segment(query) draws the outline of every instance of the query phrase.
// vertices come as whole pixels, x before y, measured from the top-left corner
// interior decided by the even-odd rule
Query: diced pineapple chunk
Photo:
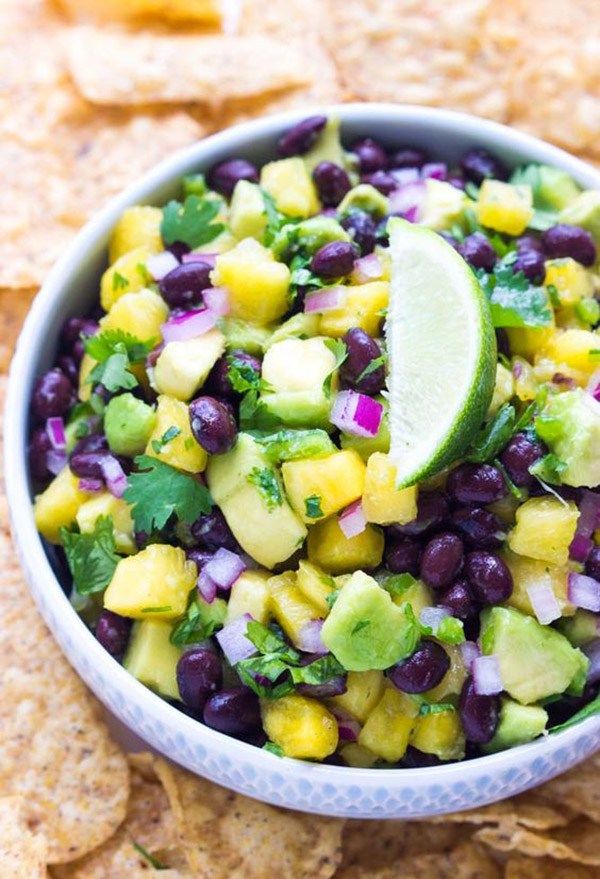
[[[462,657],[459,647],[454,645],[444,644],[443,648],[449,656],[450,660],[450,668],[440,683],[434,688],[426,692],[424,695],[427,700],[433,702],[445,702],[451,697],[457,697],[461,691],[468,674],[468,672]]]
[[[267,223],[267,216],[264,195],[258,185],[242,179],[238,181],[233,192],[230,204],[229,226],[236,239],[241,240],[250,237],[262,242]]]
[[[452,705],[432,705],[427,713],[421,714],[417,719],[416,725],[410,739],[410,744],[422,752],[435,755],[442,760],[458,760],[464,758],[465,748],[465,738],[462,730],[458,712]]]
[[[161,341],[162,335],[161,326],[167,319],[169,311],[163,299],[156,293],[150,290],[141,290],[140,292],[128,293],[119,298],[101,322],[102,330],[113,329],[123,330],[144,341],[153,340],[157,343]]]
[[[340,337],[353,327],[359,327],[372,336],[379,335],[389,301],[389,283],[385,281],[373,281],[368,283],[355,286],[348,286],[343,306],[322,314],[320,321],[320,332],[325,335],[336,337]]]
[[[396,523],[403,525],[415,519],[417,512],[417,486],[411,486],[400,490],[396,488],[396,468],[390,459],[388,455],[377,452],[368,457],[362,503],[363,511],[367,521],[378,524],[385,525]]]
[[[339,754],[347,765],[354,768],[371,768],[377,762],[378,757],[367,749],[355,742],[351,742],[341,748]]]
[[[533,362],[534,357],[542,351],[554,332],[553,327],[510,327],[505,329],[508,337],[511,354],[519,356]]]
[[[332,577],[317,567],[306,560],[300,560],[297,575],[297,586],[303,594],[319,611],[320,615],[324,617],[328,615],[330,608],[327,602],[327,598],[335,591],[337,587],[335,582]]]
[[[406,602],[410,604],[416,617],[419,618],[421,611],[427,607],[431,607],[436,603],[431,588],[419,579],[416,579],[403,589],[392,596],[394,604],[400,606]]]
[[[563,364],[575,370],[580,371],[583,375],[588,377],[594,372],[598,365],[589,354],[590,350],[600,348],[600,335],[588,330],[571,328],[564,330],[556,330],[545,343],[542,353],[560,367]]]
[[[365,479],[365,463],[354,450],[346,450],[335,453],[324,458],[314,458],[285,462],[282,467],[282,471],[286,494],[291,505],[305,523],[314,523],[316,518],[328,516],[342,509],[362,496]],[[310,499],[318,498],[318,504],[311,506]]]
[[[149,280],[149,275],[146,265],[147,259],[152,255],[152,251],[147,247],[142,245],[120,256],[102,275],[100,287],[100,302],[105,311],[109,311],[118,299],[127,293],[136,292],[146,287]]]
[[[228,623],[242,616],[247,613],[251,615],[254,620],[266,624],[269,618],[270,610],[270,593],[267,584],[272,575],[268,571],[256,570],[245,570],[232,586],[227,607],[226,623]]]
[[[477,205],[478,217],[481,224],[489,228],[512,235],[520,235],[527,227],[534,214],[532,192],[531,187],[527,185],[513,185],[497,180],[487,179],[481,184]]]
[[[311,527],[308,534],[307,547],[309,560],[314,564],[333,574],[349,573],[358,569],[370,570],[379,566],[383,557],[384,539],[381,529],[369,524],[363,532],[351,538],[346,538],[339,526],[337,517],[331,517]]]
[[[64,527],[68,528],[75,522],[77,513],[80,507],[89,499],[91,495],[79,489],[79,478],[73,474],[69,468],[65,466],[42,493],[36,497],[34,507],[34,516],[37,529],[45,539],[52,543],[60,543],[60,529]]]
[[[197,442],[191,431],[188,406],[181,401],[166,395],[160,395],[157,402],[155,427],[149,438],[145,454],[158,459],[174,467],[192,473],[198,473],[205,469],[207,461],[207,453]],[[173,427],[180,432],[166,443],[161,440]]]
[[[79,399],[83,402],[89,400],[92,390],[92,386],[88,381],[91,372],[98,363],[89,354],[85,353],[80,364],[79,375],[79,382],[78,393]]]
[[[499,362],[497,365],[495,383],[493,395],[488,411],[487,416],[491,417],[496,414],[499,409],[512,398],[514,391],[513,373]]]
[[[123,616],[135,619],[146,619],[169,620],[182,616],[186,610],[189,594],[196,584],[197,570],[195,563],[186,560],[185,552],[181,548],[163,544],[152,544],[136,555],[120,560],[104,595],[104,607]]]
[[[579,512],[574,502],[565,502],[553,497],[532,497],[516,510],[516,524],[508,537],[508,544],[511,550],[517,554],[559,565],[566,565],[569,557],[569,548],[575,533]]]
[[[360,723],[364,723],[381,698],[384,687],[384,679],[383,672],[375,670],[360,672],[350,671],[347,676],[347,688],[345,693],[331,698],[329,703],[356,718]]]
[[[524,402],[528,402],[536,398],[538,390],[537,380],[534,370],[529,362],[522,358],[518,357],[513,357],[513,371],[515,396],[520,400]]]
[[[160,253],[164,248],[160,230],[162,219],[162,209],[144,205],[136,205],[125,210],[114,227],[111,236],[109,246],[109,263],[113,263],[122,256],[140,246],[144,246],[152,253]]]
[[[534,611],[527,589],[540,585],[546,585],[550,586],[558,602],[563,616],[571,616],[575,610],[574,606],[569,603],[567,596],[567,581],[569,570],[566,565],[557,566],[541,560],[530,558],[505,550],[502,554],[504,560],[509,568],[513,578],[513,591],[506,603],[529,615],[534,615]]]
[[[561,307],[573,306],[583,298],[593,296],[592,276],[580,263],[570,257],[545,261],[545,276],[544,283],[546,287],[552,286],[556,289]]]
[[[316,189],[301,157],[293,157],[272,162],[263,166],[260,180],[261,186],[274,198],[277,209],[291,217],[306,218],[318,212],[320,205]]]
[[[176,675],[177,663],[182,652],[170,640],[172,625],[166,621],[151,619],[145,619],[135,623],[132,630],[128,649],[123,662],[125,668],[142,683],[166,698],[180,700],[180,695]]]
[[[368,717],[359,735],[358,744],[392,764],[404,756],[419,713],[419,703],[415,698],[389,687],[384,692],[380,700]]]
[[[129,505],[123,500],[114,496],[108,492],[102,492],[96,496],[92,497],[80,506],[76,515],[76,520],[81,533],[93,532],[96,521],[100,517],[110,517],[113,525],[113,531],[117,552],[124,554],[132,554],[136,552],[136,546],[134,538],[134,526]]]
[[[246,238],[231,249],[217,257],[216,264],[211,277],[214,284],[226,287],[230,293],[231,316],[255,324],[264,325],[269,324],[281,317],[289,308],[288,294],[290,279],[290,271],[286,265],[275,260],[271,251],[252,238]]]
[[[302,642],[302,630],[307,623],[320,617],[318,609],[305,597],[296,584],[296,575],[292,572],[286,572],[268,580],[267,586],[270,598],[269,603],[269,609],[272,615],[292,642],[297,646]]]
[[[225,349],[225,339],[221,331],[215,328],[198,337],[183,341],[175,341],[167,344],[158,358],[154,372],[154,383],[158,392],[187,402],[204,383],[210,371]]]
[[[335,718],[324,705],[317,701],[297,694],[292,694],[276,700],[264,700],[260,703],[264,729],[270,739],[281,748],[285,756],[303,759],[322,760],[336,751],[338,740],[338,726]]]

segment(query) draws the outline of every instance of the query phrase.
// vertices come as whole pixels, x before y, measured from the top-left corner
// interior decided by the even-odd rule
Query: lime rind
[[[389,368],[388,382],[391,439],[390,456],[396,467],[398,488],[405,487],[432,476],[460,457],[485,417],[493,394],[497,358],[496,341],[488,301],[471,269],[453,247],[435,232],[393,217],[388,224],[392,265],[391,292],[386,327]]]

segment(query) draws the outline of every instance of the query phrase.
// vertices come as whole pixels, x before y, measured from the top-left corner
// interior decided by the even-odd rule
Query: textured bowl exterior
[[[592,718],[566,731],[511,750],[461,763],[423,769],[355,769],[284,759],[211,730],[176,710],[135,680],[105,652],[73,610],[62,589],[33,521],[26,455],[30,391],[37,376],[51,364],[60,326],[66,317],[86,309],[97,294],[97,282],[106,258],[106,246],[111,227],[125,207],[133,203],[161,202],[174,195],[181,175],[207,168],[219,159],[238,153],[260,162],[270,156],[278,135],[313,109],[260,119],[217,134],[169,158],[107,206],[83,229],[58,265],[52,270],[26,321],[11,368],[5,420],[5,475],[13,536],[33,596],[45,620],[72,665],[107,708],[152,747],[196,773],[249,796],[281,806],[328,815],[369,818],[414,818],[471,808],[505,798],[546,781],[586,758],[600,747],[600,717]],[[453,161],[470,145],[486,146],[511,164],[524,161],[548,162],[569,171],[583,186],[600,188],[600,173],[558,149],[497,124],[462,114],[411,106],[350,104],[322,110],[340,116],[344,131],[350,138],[369,134],[385,141],[428,146],[434,153]]]

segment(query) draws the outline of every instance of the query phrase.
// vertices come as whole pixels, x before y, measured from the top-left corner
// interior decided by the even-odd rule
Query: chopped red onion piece
[[[587,682],[591,684],[597,683],[600,679],[600,638],[597,638],[582,647],[582,652],[587,656],[590,661],[590,664],[587,673]]]
[[[298,649],[304,652],[323,655],[328,652],[321,639],[321,632],[324,622],[322,619],[313,619],[302,626],[299,632],[296,645]]]
[[[579,506],[580,514],[577,522],[576,533],[587,537],[591,537],[593,533],[600,525],[600,495],[586,489],[582,493],[581,500]]]
[[[408,167],[406,168],[393,169],[388,173],[396,180],[400,187],[420,181],[420,172],[418,168],[414,167]]]
[[[447,177],[447,165],[442,162],[433,162],[424,164],[421,170],[421,179],[435,179],[445,181]]]
[[[600,582],[589,576],[571,571],[568,576],[568,587],[567,592],[568,600],[576,606],[596,613],[600,612]]]
[[[353,271],[351,275],[352,282],[356,284],[362,284],[382,278],[383,273],[383,267],[379,255],[372,253],[355,260]]]
[[[210,330],[216,325],[218,317],[212,310],[207,308],[189,311],[176,317],[172,317],[162,325],[162,333],[165,343],[177,341],[185,341],[202,335]]]
[[[525,589],[528,595],[535,615],[539,623],[543,625],[547,625],[562,616],[560,605],[549,582],[540,582],[529,586]]]
[[[247,613],[224,626],[215,636],[228,662],[232,666],[244,659],[246,659],[257,653],[257,649],[253,643],[246,637],[248,623],[253,619],[251,615]]]
[[[49,417],[46,422],[46,431],[50,440],[53,449],[57,451],[65,451],[67,443],[65,429],[64,421],[62,417]]]
[[[146,266],[150,274],[155,281],[160,281],[168,274],[179,265],[179,262],[173,253],[169,251],[164,251],[156,255],[149,257],[146,262]]]
[[[204,253],[192,251],[182,255],[182,263],[203,262],[214,268],[217,254],[211,253]]]
[[[459,649],[466,669],[470,672],[475,659],[481,655],[479,647],[477,643],[472,641],[466,641],[459,645]]]
[[[107,456],[102,460],[101,467],[102,473],[108,489],[110,493],[119,498],[122,496],[127,487],[127,478],[119,461],[114,456]]]
[[[400,215],[412,222],[416,222],[426,194],[426,187],[424,181],[417,181],[419,182],[409,183],[392,192],[389,197],[389,213],[393,215]]]
[[[569,558],[582,564],[585,562],[594,545],[592,539],[581,534],[575,534],[569,548]]]
[[[210,604],[214,601],[217,595],[217,584],[206,574],[204,566],[200,572],[197,581],[197,587],[200,594],[205,601]]]
[[[54,475],[56,475],[62,471],[68,462],[68,457],[66,451],[59,451],[51,448],[46,455],[46,465],[48,470]]]
[[[475,692],[479,695],[495,695],[503,691],[503,687],[500,672],[499,662],[496,656],[491,655],[476,657],[472,664],[472,671],[474,687]]]
[[[222,547],[214,555],[203,567],[202,573],[214,583],[219,588],[223,590],[229,590],[233,584],[246,569],[246,566],[240,556]]]
[[[371,438],[377,435],[380,427],[384,409],[382,405],[371,397],[351,390],[347,390],[336,394],[329,421],[341,430],[352,435]]]
[[[79,490],[92,493],[102,491],[104,487],[102,480],[93,478],[81,478],[79,481]]]
[[[586,387],[586,391],[597,401],[600,402],[600,369],[597,369],[590,378]]]
[[[337,675],[320,684],[297,684],[296,691],[304,695],[319,699],[323,699],[344,694],[347,690],[347,679],[345,675]]]
[[[216,315],[220,317],[228,314],[230,310],[230,300],[229,293],[225,287],[211,287],[203,291],[202,296],[205,304],[208,309]]]
[[[339,740],[346,742],[357,742],[361,729],[360,724],[352,718],[345,718],[337,717]]]
[[[434,636],[443,620],[451,616],[450,610],[442,607],[424,607],[419,614],[419,619],[422,625],[431,629]]]
[[[347,294],[346,288],[342,286],[332,286],[312,294],[306,297],[304,305],[304,313],[323,313],[343,307]]]
[[[362,502],[360,499],[351,504],[340,513],[338,520],[339,526],[346,538],[350,539],[365,531],[367,525],[362,506]]]

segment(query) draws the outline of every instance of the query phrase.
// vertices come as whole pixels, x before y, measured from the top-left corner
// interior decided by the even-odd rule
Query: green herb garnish
[[[109,584],[120,559],[117,554],[112,521],[111,517],[99,517],[96,521],[92,532],[81,533],[64,528],[60,528],[60,538],[73,579],[74,589],[81,595],[87,595],[103,591]]]
[[[174,514],[179,521],[191,524],[202,514],[208,514],[212,507],[212,500],[208,489],[190,475],[181,472],[175,468],[153,457],[142,455],[135,458],[137,471],[128,475],[128,486],[122,497],[132,506],[132,514],[137,531],[152,533],[155,529],[160,530]]]

